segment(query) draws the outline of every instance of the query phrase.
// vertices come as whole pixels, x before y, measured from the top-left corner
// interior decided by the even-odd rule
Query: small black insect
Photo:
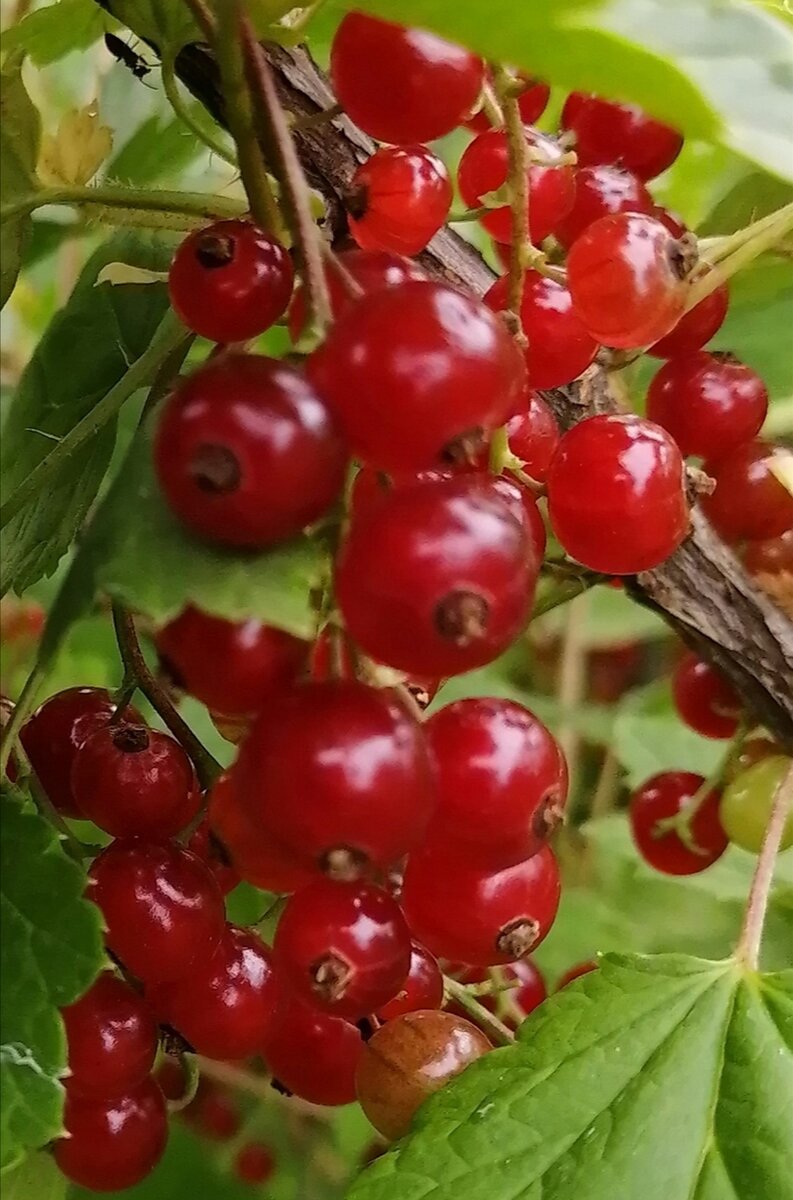
[[[110,54],[128,68],[136,78],[142,80],[153,70],[140,55],[121,39],[112,33],[106,33],[104,39],[106,47]]]

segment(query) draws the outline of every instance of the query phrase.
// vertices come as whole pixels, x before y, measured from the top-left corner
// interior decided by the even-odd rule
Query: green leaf
[[[773,412],[774,401],[789,399],[793,394],[793,357],[790,352],[790,330],[793,326],[793,270],[790,263],[767,257],[758,261],[731,280],[729,310],[724,324],[712,341],[713,348],[731,351],[759,372],[769,390]]]
[[[608,955],[599,967],[547,1001],[521,1027],[518,1044],[484,1056],[420,1109],[409,1136],[361,1175],[348,1192],[348,1200],[493,1200],[612,1200],[615,1196],[648,1200],[729,1200],[753,1196],[792,1200],[793,1176],[790,1171],[790,1114],[793,1107],[793,972],[772,976],[744,975],[734,962],[716,963],[678,956],[651,958]]]
[[[780,209],[793,201],[793,187],[789,184],[763,172],[752,171],[736,182],[714,207],[696,231],[699,237],[728,234],[744,228],[753,222]]]
[[[53,1158],[48,1153],[40,1153],[30,1156],[7,1176],[3,1180],[3,1192],[4,1200],[64,1200],[68,1182],[58,1169]]]
[[[111,162],[108,169],[109,177],[129,185],[143,186],[169,179],[177,180],[181,171],[206,150],[179,118],[156,113],[146,119],[125,143]],[[196,113],[203,112],[203,107],[197,104],[190,106]]]
[[[72,51],[85,50],[101,37],[111,21],[94,0],[59,0],[54,3],[30,13],[2,34],[0,45],[3,51],[21,50],[28,54],[37,66],[42,67],[59,60]]]
[[[193,19],[188,6],[181,0],[110,0],[107,7],[117,19],[134,31],[137,36],[152,42],[162,54],[166,49],[175,54],[185,43],[203,40],[201,32]]]
[[[654,684],[627,695],[620,705],[613,728],[613,751],[627,775],[627,786],[634,788],[659,771],[670,770],[692,771],[708,778],[724,756],[724,747],[722,743],[701,737],[682,722],[674,709],[668,686]]]
[[[40,1147],[61,1132],[63,1089],[58,1081],[66,1066],[65,1036],[58,1009],[79,997],[89,986],[105,962],[99,910],[83,897],[86,879],[83,869],[64,853],[55,830],[26,803],[17,789],[3,788],[0,836],[0,915],[2,920],[0,1006],[0,1076],[2,1080],[2,1105],[0,1115],[3,1166],[13,1162],[23,1149]]]
[[[19,54],[7,59],[0,69],[0,204],[8,204],[38,189],[35,172],[41,133],[40,118],[26,91],[21,75],[22,58]],[[29,214],[22,214],[3,222],[0,228],[0,309],[4,306],[15,285],[24,252],[31,233],[31,219]]]

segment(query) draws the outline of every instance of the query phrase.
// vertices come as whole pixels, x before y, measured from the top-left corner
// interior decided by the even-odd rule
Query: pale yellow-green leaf
[[[95,101],[81,109],[72,109],[61,118],[56,135],[43,135],[37,171],[41,183],[51,186],[81,186],[89,182],[111,152],[113,143],[111,129],[101,123]]]

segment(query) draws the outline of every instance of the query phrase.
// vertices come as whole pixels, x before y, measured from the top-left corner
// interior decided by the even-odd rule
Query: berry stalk
[[[512,243],[509,264],[508,307],[513,313],[520,314],[525,274],[532,248],[529,230],[529,173],[528,148],[518,101],[513,92],[511,74],[499,65],[494,74],[497,91],[503,112],[507,138],[508,164],[507,184],[509,192],[512,229]]]
[[[791,766],[777,790],[753,879],[746,908],[743,926],[736,950],[736,959],[750,970],[758,970],[760,947],[769,900],[775,865],[788,815],[793,805],[793,766]]]
[[[444,980],[444,987],[447,996],[456,1002],[496,1045],[510,1045],[514,1040],[514,1035],[502,1021],[491,1013],[481,1004],[471,992],[470,988],[456,980],[445,975]]]

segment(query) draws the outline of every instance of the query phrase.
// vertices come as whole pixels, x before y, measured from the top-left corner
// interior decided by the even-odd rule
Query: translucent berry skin
[[[447,285],[433,282],[408,282],[400,287],[381,289],[346,309],[307,365],[310,379],[340,423],[355,457],[388,473],[431,468],[453,452],[462,437],[497,429],[516,408],[526,383],[522,355],[501,320],[474,297],[464,295]]]
[[[308,644],[284,631],[252,618],[235,623],[190,607],[162,628],[156,638],[158,652],[171,680],[213,710],[227,717],[248,716],[256,713],[293,682],[306,665]]]
[[[653,204],[650,213],[656,220],[660,221],[675,238],[681,238],[684,234],[688,232],[688,228],[678,214],[661,205]]]
[[[401,900],[405,916],[414,935],[436,955],[477,966],[488,966],[509,963],[534,951],[549,931],[557,911],[560,894],[559,870],[553,854],[546,845],[530,858],[502,870],[495,870],[482,866],[473,856],[461,855],[457,849],[434,840],[409,857],[404,877]]]
[[[276,930],[274,942],[275,964],[287,984],[307,1002],[330,1014],[354,1021],[376,1011],[395,997],[405,983],[411,963],[411,944],[410,933],[397,903],[384,889],[365,882],[349,883],[319,880],[294,894],[287,903]]]
[[[208,818],[205,818],[197,827],[187,843],[187,849],[197,856],[211,872],[224,896],[233,890],[239,883],[241,878],[231,863],[226,849],[213,834]]]
[[[760,376],[749,367],[728,354],[710,353],[700,350],[667,361],[650,383],[647,401],[647,416],[672,434],[685,457],[692,454],[716,460],[755,436],[764,422],[768,407],[768,392]]]
[[[688,772],[662,772],[650,778],[630,798],[629,819],[634,841],[643,859],[656,870],[669,875],[688,875],[701,872],[718,860],[727,848],[728,840],[719,817],[720,791],[710,791],[691,822],[690,831],[696,850],[687,846],[674,829],[657,836],[657,822],[676,816],[690,801],[704,782],[703,777]]]
[[[114,842],[97,857],[90,869],[88,896],[101,909],[107,928],[106,940],[111,951],[119,957],[127,969],[147,983],[171,981],[187,973],[213,952],[224,930],[224,908],[220,890],[213,876],[196,856],[172,843],[159,844],[133,839]]]
[[[701,508],[718,534],[729,543],[743,540],[760,540],[779,536],[793,527],[793,496],[770,470],[769,463],[774,459],[791,459],[791,450],[756,438],[741,445],[715,461],[707,460],[702,469],[716,480],[715,492],[700,499]]]
[[[575,195],[575,172],[569,165],[541,165],[533,162],[528,171],[529,204],[528,209],[529,229],[532,242],[537,245],[549,235],[572,208]],[[458,168],[458,186],[464,203],[470,208],[479,208],[484,196],[503,187],[507,180],[508,166],[507,138],[504,130],[491,130],[476,137],[465,149]],[[480,218],[480,223],[495,240],[504,243],[511,242],[511,215],[509,204],[492,209]],[[552,164],[563,158],[563,151],[553,139],[535,130],[526,129],[527,143]]]
[[[560,431],[555,417],[548,404],[536,393],[530,392],[526,404],[506,422],[509,448],[521,461],[527,474],[539,482],[545,482],[550,464],[561,437]]]
[[[178,1031],[198,1053],[217,1059],[241,1059],[256,1053],[274,1021],[279,997],[277,981],[270,950],[253,932],[229,925],[213,955],[177,980],[148,989],[147,998],[159,1017]]]
[[[489,662],[510,645],[524,625],[530,612],[539,564],[532,555],[530,538],[506,501],[475,479],[461,477],[391,492],[368,520],[353,525],[337,560],[336,577],[337,598],[350,635],[372,658],[410,674],[443,678]]]
[[[642,181],[635,175],[617,165],[596,165],[582,168],[575,173],[575,200],[568,214],[554,229],[554,236],[567,250],[594,221],[603,217],[623,212],[650,213],[653,204],[652,197]]]
[[[275,1162],[272,1152],[265,1144],[258,1142],[249,1142],[240,1147],[234,1158],[233,1165],[233,1171],[237,1178],[243,1182],[254,1185],[264,1183],[271,1178],[275,1170]]]
[[[647,352],[654,357],[672,359],[698,351],[710,340],[721,327],[725,319],[729,304],[729,286],[725,283],[717,288],[681,317],[670,333],[649,348]]]
[[[560,991],[575,980],[598,969],[600,965],[595,961],[587,961],[575,965],[568,970],[559,980],[557,984],[556,990]]]
[[[191,761],[178,742],[166,734],[138,725],[119,723],[99,730],[86,740],[75,755],[71,775],[72,793],[82,815],[113,836],[122,838],[141,837],[154,839],[169,838],[184,829],[197,814],[201,805],[201,793]]]
[[[353,122],[376,140],[398,144],[423,143],[443,136],[460,124],[476,103],[484,78],[483,61],[469,52],[426,31],[410,28],[357,13],[349,13],[342,20],[331,43],[330,74],[337,99]]]
[[[567,767],[560,747],[546,727],[527,709],[511,700],[476,696],[445,705],[424,724],[433,763],[438,798],[432,835],[450,844],[463,843],[479,865],[498,869],[510,866],[536,852],[560,822],[567,796]]]
[[[270,836],[306,865],[333,873],[335,857],[340,854],[359,870],[368,865],[386,868],[401,859],[422,837],[435,802],[423,730],[392,692],[367,686],[353,679],[304,683],[285,696],[274,711],[266,711],[252,729],[236,766],[241,793],[251,796],[251,814],[264,839]]]
[[[574,92],[568,97],[561,115],[561,128],[573,131],[576,137],[575,149],[580,167],[618,163],[645,181],[652,179],[668,167],[677,158],[683,143],[682,135],[671,127],[652,118],[637,106],[613,102],[595,95]]]
[[[355,1024],[321,1011],[312,1004],[307,1004],[297,995],[289,994],[280,1008],[274,1026],[262,1047],[262,1054],[275,1080],[293,1094],[312,1103],[329,1106],[349,1104],[355,1100],[355,1072],[364,1044],[360,1030]]]
[[[649,215],[625,212],[594,221],[571,246],[567,261],[567,282],[575,311],[591,336],[607,346],[621,348],[637,348],[656,342],[672,330],[682,315],[688,290],[688,275],[691,269],[690,252],[658,221]]]
[[[467,1020],[452,1013],[429,1010],[404,1014],[383,1026],[367,1043],[360,1058],[356,1074],[356,1086],[358,1099],[368,1119],[383,1136],[391,1140],[401,1137],[409,1129],[413,1116],[424,1100],[492,1048],[486,1036]]]
[[[77,817],[81,815],[71,788],[71,769],[79,748],[89,736],[109,723],[117,710],[105,688],[69,688],[51,697],[41,705],[22,728],[20,740],[35,772],[48,797],[63,816]],[[124,711],[124,718],[133,722],[142,722],[142,716],[129,705]]]
[[[382,147],[355,170],[347,196],[348,221],[350,232],[360,248],[371,251],[388,251],[412,256],[422,251],[447,219],[452,199],[452,187],[445,164],[423,145]]]
[[[793,760],[783,755],[774,755],[757,762],[739,775],[725,789],[719,810],[721,822],[730,841],[751,853],[760,853],[777,791],[787,777],[793,765]],[[783,829],[780,851],[784,851],[793,846],[793,813],[789,813]]]
[[[270,328],[286,310],[291,296],[294,277],[292,261],[285,247],[251,223],[237,220],[226,220],[190,233],[176,251],[169,273],[169,289],[172,306],[180,318],[189,329],[212,341],[223,343],[248,340]]]
[[[112,1099],[141,1085],[152,1070],[157,1047],[158,1031],[149,1008],[135,991],[112,973],[106,972],[99,976],[86,993],[75,1002],[61,1010],[67,1038],[69,1076],[67,1083],[70,1094]]]
[[[672,692],[675,706],[682,720],[691,728],[705,737],[717,739],[725,739],[733,737],[737,730],[742,710],[740,698],[728,680],[715,668],[692,653],[687,653],[676,667],[672,679]]]
[[[442,1006],[444,993],[443,975],[437,960],[424,946],[413,940],[411,947],[410,968],[399,992],[389,1002],[382,1006],[377,1015],[381,1021],[389,1021],[407,1012],[430,1009],[438,1009]]]
[[[261,356],[228,353],[214,357],[178,385],[164,405],[155,439],[154,456],[158,481],[173,512],[193,532],[203,538],[238,548],[263,548],[297,534],[325,512],[341,492],[347,458],[344,444],[329,410],[302,375],[281,362]]]
[[[517,82],[523,85],[524,89],[517,98],[521,118],[524,125],[533,125],[542,114],[547,106],[550,95],[549,85],[522,72],[517,72]],[[491,123],[484,109],[480,108],[477,112],[465,119],[464,124],[470,130],[477,133],[485,132],[491,128]],[[487,70],[486,75],[492,79],[491,71]]]
[[[632,415],[598,415],[582,421],[562,436],[547,477],[549,511],[552,528],[568,553],[588,567],[612,575],[632,574],[658,566],[679,546],[688,531],[689,513],[684,490],[684,464],[679,450],[670,435],[653,423]]]
[[[168,1134],[167,1114],[163,1094],[150,1078],[136,1088],[111,1099],[95,1099],[78,1095],[67,1089],[63,1126],[69,1135],[54,1144],[54,1158],[61,1172],[72,1182],[96,1192],[113,1192],[130,1187],[144,1179],[154,1168],[164,1152]]]
[[[547,541],[547,531],[534,494],[531,489],[514,478],[504,475],[490,478],[489,488],[507,502],[514,516],[522,523],[532,545],[536,562],[541,563],[544,557]]]
[[[527,271],[525,278],[520,314],[521,326],[529,342],[525,352],[529,388],[547,389],[563,385],[578,377],[593,361],[599,345],[588,333],[574,309],[570,292],[565,286],[534,271]],[[508,308],[509,277],[505,276],[494,283],[485,296],[485,303],[496,312]]]
[[[392,252],[364,250],[353,248],[339,252],[337,256],[338,262],[364,293],[368,294],[381,288],[398,286],[405,282],[426,280],[426,274],[417,263]],[[335,321],[355,300],[339,272],[330,263],[325,266],[325,275],[330,297],[331,312]],[[288,329],[293,342],[297,341],[305,326],[307,310],[304,289],[301,284],[296,290],[288,315]]]

